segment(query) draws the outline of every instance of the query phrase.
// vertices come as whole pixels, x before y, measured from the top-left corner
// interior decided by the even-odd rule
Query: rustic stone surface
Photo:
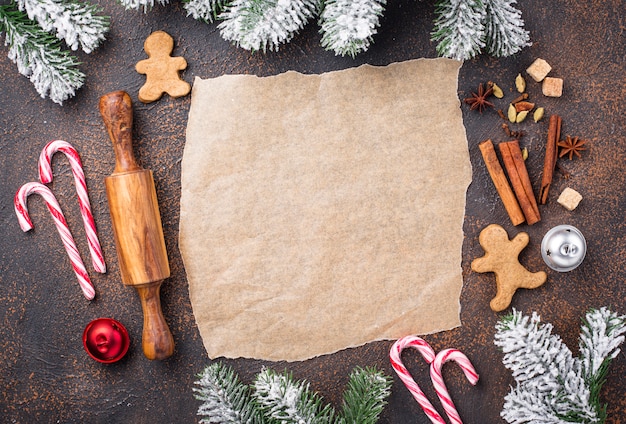
[[[135,100],[145,78],[132,68],[144,55],[143,42],[152,31],[163,30],[175,37],[174,56],[184,56],[190,65],[181,75],[186,82],[231,73],[272,75],[289,70],[312,74],[367,64],[380,65],[421,57],[436,57],[435,46],[430,40],[435,1],[390,1],[371,50],[353,60],[322,51],[314,22],[276,53],[250,53],[223,42],[214,23],[209,25],[187,18],[180,3],[156,7],[149,13],[126,11],[114,2],[99,2],[112,19],[112,29],[103,48],[90,55],[79,54],[88,77],[85,87],[63,107],[39,98],[30,82],[19,74],[7,57],[7,47],[0,45],[0,84],[4,89],[0,101],[1,171],[0,200],[0,412],[3,422],[151,423],[196,422],[199,403],[192,396],[194,377],[209,362],[193,320],[185,274],[177,247],[180,189],[180,170],[190,98],[164,98],[146,106]],[[553,3],[530,0],[519,4],[534,45],[511,58],[498,59],[482,56],[464,63],[459,78],[459,98],[464,98],[481,83],[492,80],[505,90],[505,99],[495,99],[497,108],[504,108],[515,95],[514,78],[540,56],[568,83],[561,98],[544,98],[539,83],[529,82],[527,90],[532,101],[563,117],[563,134],[582,135],[591,147],[583,159],[561,164],[570,174],[569,181],[557,170],[548,204],[541,207],[542,222],[515,228],[529,233],[531,242],[519,258],[532,270],[546,269],[549,280],[539,289],[518,291],[511,306],[526,313],[537,311],[576,353],[580,319],[588,308],[606,305],[624,314],[626,267],[624,218],[626,182],[623,170],[626,148],[623,108],[626,74],[623,10],[622,0]],[[154,172],[172,275],[162,286],[163,311],[176,341],[175,355],[165,362],[151,362],[144,358],[140,346],[142,319],[139,299],[132,288],[124,287],[120,280],[103,181],[112,171],[115,159],[97,108],[99,96],[118,89],[128,90],[134,100],[137,161]],[[465,423],[502,423],[499,413],[513,379],[501,362],[502,355],[493,345],[494,326],[501,315],[488,308],[495,291],[491,276],[470,271],[471,260],[483,254],[477,239],[481,229],[494,222],[513,230],[481,160],[478,143],[488,138],[505,142],[500,119],[491,109],[480,115],[462,105],[473,168],[473,182],[468,190],[463,253],[464,288],[461,298],[463,327],[426,337],[435,350],[455,346],[469,355],[482,379],[472,388],[453,365],[443,373]],[[66,254],[41,198],[28,201],[36,230],[22,234],[13,213],[12,197],[21,184],[37,179],[37,157],[47,141],[61,138],[73,144],[82,156],[95,218],[109,269],[105,276],[91,272],[70,169],[62,154],[53,157],[54,189],[66,214],[97,291],[97,299],[89,304],[81,295]],[[248,360],[227,360],[248,383],[263,365],[290,369],[297,378],[304,378],[326,399],[338,406],[349,371],[356,365],[375,365],[394,375],[387,359],[392,341],[375,343],[303,362],[274,364]],[[88,321],[103,315],[119,319],[128,329],[132,340],[129,354],[117,364],[102,365],[89,358],[82,348],[81,334]],[[588,242],[587,258],[578,269],[561,275],[544,267],[539,248],[543,235],[554,226],[567,223],[582,230]],[[621,423],[626,415],[626,356],[622,352],[611,365],[601,397],[608,405],[608,423]],[[392,395],[382,416],[381,423],[426,423],[430,422],[400,381],[395,377]],[[528,133],[519,142],[530,151],[527,165],[532,182],[540,181],[548,120],[525,122],[517,126]],[[557,204],[558,193],[573,183],[585,189],[585,199],[573,213]],[[403,358],[428,396],[436,399],[422,360],[411,351]]]

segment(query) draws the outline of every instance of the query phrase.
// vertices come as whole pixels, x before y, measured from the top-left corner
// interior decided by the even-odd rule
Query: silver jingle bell
[[[586,254],[586,242],[584,236],[577,228],[570,225],[560,225],[549,230],[543,238],[541,246],[542,256],[546,264],[554,270],[561,272],[565,272],[573,270],[581,264]]]

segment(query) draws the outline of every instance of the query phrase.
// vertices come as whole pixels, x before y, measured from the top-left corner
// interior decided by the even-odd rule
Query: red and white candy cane
[[[428,364],[432,364],[436,357],[435,353],[431,346],[421,338],[414,336],[406,336],[396,341],[392,346],[390,350],[390,361],[392,366],[397,374],[418,403],[422,408],[432,423],[439,424],[447,424],[436,410],[415,381],[401,360],[401,354],[404,349],[410,347],[414,348],[420,352]]]
[[[456,349],[444,349],[437,354],[434,360],[430,365],[430,369],[431,377],[435,390],[448,417],[453,424],[462,424],[462,421],[451,398],[444,381],[441,370],[444,363],[448,361],[455,361],[461,368],[469,382],[474,386],[478,381],[479,377],[469,359],[460,351]]]
[[[70,143],[62,140],[55,140],[48,143],[41,152],[39,159],[39,177],[41,182],[45,184],[52,182],[53,178],[53,174],[51,164],[52,156],[57,152],[63,152],[69,160],[74,179],[81,213],[87,237],[89,249],[91,254],[93,267],[98,273],[106,273],[106,266],[97,233],[95,224],[90,205],[84,173],[82,167],[82,163],[77,151]]]
[[[89,300],[93,299],[95,295],[95,291],[81,258],[62,211],[54,195],[49,188],[40,183],[35,182],[31,182],[23,185],[17,192],[14,199],[14,203],[15,211],[21,228],[25,233],[34,227],[28,213],[27,204],[27,199],[30,194],[38,194],[43,197],[49,210],[53,217],[57,229],[70,259],[72,266],[84,295]]]

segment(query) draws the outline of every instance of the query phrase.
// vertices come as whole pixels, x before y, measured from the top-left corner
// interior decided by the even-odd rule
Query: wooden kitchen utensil
[[[113,174],[105,179],[105,183],[122,279],[123,284],[135,287],[141,300],[144,318],[142,341],[144,355],[149,359],[164,359],[172,355],[174,350],[173,338],[162,313],[160,299],[160,288],[163,280],[170,276],[170,271],[152,172],[140,167],[134,157],[132,147],[132,103],[129,95],[123,91],[116,91],[100,97],[99,109],[112,142],[115,154],[116,164]]]

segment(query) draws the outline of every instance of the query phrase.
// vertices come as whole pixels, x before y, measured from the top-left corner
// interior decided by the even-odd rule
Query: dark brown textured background
[[[0,46],[0,178],[0,422],[161,423],[196,422],[199,403],[191,392],[197,375],[209,362],[196,328],[189,300],[185,273],[177,246],[180,187],[180,169],[190,97],[179,99],[164,98],[147,106],[137,101],[137,93],[146,78],[133,70],[136,62],[146,57],[142,42],[154,30],[165,30],[175,38],[175,56],[184,56],[190,65],[182,75],[186,81],[232,73],[271,75],[290,70],[313,74],[367,64],[380,65],[421,57],[436,57],[435,45],[428,39],[434,17],[434,1],[390,0],[373,47],[355,59],[336,57],[320,48],[317,24],[312,23],[278,52],[250,54],[223,41],[215,24],[208,25],[188,18],[179,2],[144,13],[126,10],[112,1],[99,1],[113,20],[105,45],[91,55],[79,55],[88,78],[84,87],[62,107],[38,97],[31,84],[6,57],[8,48]],[[607,306],[626,314],[624,194],[626,146],[623,103],[626,98],[625,4],[623,0],[563,1],[530,0],[519,3],[534,45],[505,60],[482,56],[463,65],[459,79],[460,99],[486,80],[495,80],[508,95],[496,104],[503,109],[513,96],[513,80],[538,56],[553,65],[552,75],[565,79],[564,97],[551,100],[540,95],[540,86],[528,79],[530,98],[563,118],[563,135],[577,135],[589,140],[589,148],[578,161],[558,160],[571,175],[568,181],[557,171],[548,205],[541,207],[542,221],[536,225],[512,227],[483,165],[477,145],[483,139],[505,140],[500,120],[492,110],[481,115],[462,107],[473,168],[473,181],[468,190],[463,255],[462,327],[425,337],[436,350],[454,346],[469,355],[481,377],[477,386],[471,388],[455,365],[446,366],[445,377],[460,413],[466,423],[499,423],[503,400],[513,380],[492,340],[499,315],[488,308],[495,291],[494,275],[472,273],[469,262],[483,253],[477,241],[480,230],[490,223],[502,224],[511,236],[526,230],[532,241],[519,257],[530,270],[548,270],[548,282],[539,289],[517,292],[512,306],[526,313],[539,312],[576,354],[581,316],[591,307]],[[118,89],[128,90],[135,104],[135,152],[140,163],[154,172],[172,275],[162,286],[163,310],[176,342],[175,355],[164,363],[145,360],[140,345],[142,322],[140,303],[134,289],[121,285],[103,181],[114,169],[114,156],[97,108],[99,96]],[[63,139],[75,145],[82,158],[97,226],[109,269],[105,276],[92,272],[69,165],[61,154],[55,155],[53,189],[63,207],[97,291],[97,298],[89,303],[82,296],[61,242],[42,200],[35,195],[28,203],[36,230],[25,234],[19,229],[11,198],[22,183],[37,180],[37,158],[44,145],[52,139]],[[380,423],[425,423],[430,422],[391,369],[387,353],[393,341],[381,342],[298,363],[267,363],[251,360],[228,360],[245,382],[250,382],[264,364],[281,371],[286,367],[299,379],[306,379],[324,399],[338,407],[348,374],[354,366],[377,366],[395,378],[392,393]],[[80,341],[85,324],[99,316],[114,317],[126,325],[133,341],[128,356],[114,365],[101,365],[87,356]],[[544,233],[553,226],[566,223],[577,226],[587,237],[588,255],[581,267],[563,275],[549,270],[541,259],[539,246]],[[601,398],[608,404],[608,423],[626,423],[626,355],[621,352],[610,368]],[[538,124],[528,122],[518,126],[528,132],[520,143],[529,149],[528,169],[536,190],[540,178],[548,119]],[[414,351],[403,356],[419,383],[439,410],[424,364]],[[577,189],[585,198],[573,213],[556,204],[557,195],[567,186]]]

